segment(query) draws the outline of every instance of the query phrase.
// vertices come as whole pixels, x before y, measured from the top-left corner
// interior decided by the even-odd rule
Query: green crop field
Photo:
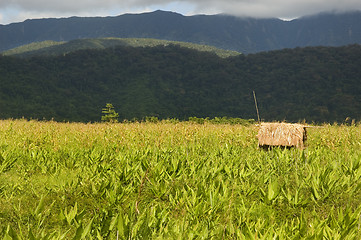
[[[273,149],[269,151],[259,150],[257,146],[257,125],[219,124],[163,121],[156,123],[96,123],[90,124],[46,122],[19,120],[1,120],[0,125],[0,239],[311,239],[361,239],[361,125],[326,125],[309,129],[307,147],[304,151],[296,149]]]

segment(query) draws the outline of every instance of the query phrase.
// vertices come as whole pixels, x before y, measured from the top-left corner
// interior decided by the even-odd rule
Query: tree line
[[[319,122],[343,122],[346,118],[361,120],[361,86],[360,82],[361,72],[361,48],[358,44],[341,47],[314,47],[289,49],[225,58],[221,58],[212,53],[198,51],[171,45],[165,46],[134,48],[122,46],[109,48],[102,50],[82,50],[59,56],[41,56],[23,59],[9,56],[0,56],[0,118],[14,118],[53,119],[57,121],[79,121],[83,122],[100,121],[102,114],[102,109],[106,103],[112,103],[121,121],[125,119],[140,119],[151,116],[161,119],[173,118],[186,119],[190,117],[205,118],[224,117],[250,119],[257,117],[254,104],[252,92],[256,91],[261,118],[267,121],[277,120]]]

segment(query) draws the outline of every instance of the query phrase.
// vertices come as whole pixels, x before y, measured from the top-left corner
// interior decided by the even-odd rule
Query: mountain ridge
[[[211,45],[219,48],[241,52],[246,54],[288,48],[311,46],[339,46],[357,43],[361,43],[361,29],[357,26],[361,20],[361,12],[357,11],[345,13],[327,13],[299,18],[291,21],[285,21],[274,18],[263,19],[251,18],[244,18],[227,15],[201,15],[185,16],[177,13],[158,10],[154,12],[135,14],[125,14],[113,17],[75,17],[55,19],[56,18],[28,20],[20,23],[14,23],[6,25],[0,25],[0,52],[29,43],[48,40],[59,41],[69,41],[74,39],[115,37],[124,38],[151,38]]]

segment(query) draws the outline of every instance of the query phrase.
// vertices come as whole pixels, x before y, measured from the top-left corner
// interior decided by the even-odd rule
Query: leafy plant
[[[216,123],[172,122],[168,121],[88,124],[22,120],[0,120],[0,164],[2,171],[0,175],[0,239],[191,239],[360,239],[361,214],[361,158],[361,126],[349,126],[325,125],[319,128],[311,128],[308,135],[308,146],[306,150],[293,149],[262,151],[257,148],[257,126],[240,124]]]

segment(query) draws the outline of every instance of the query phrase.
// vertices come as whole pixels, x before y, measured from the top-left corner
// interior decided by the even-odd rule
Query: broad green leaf
[[[94,218],[93,217],[83,231],[81,237],[81,239],[83,239],[90,233],[92,226]]]
[[[36,216],[40,214],[43,210],[45,205],[44,200],[45,196],[43,195],[42,195],[40,200],[34,212],[35,217]]]
[[[74,240],[78,240],[82,239],[82,235],[84,230],[82,224],[79,224],[81,225],[77,228],[76,233],[73,239]]]

